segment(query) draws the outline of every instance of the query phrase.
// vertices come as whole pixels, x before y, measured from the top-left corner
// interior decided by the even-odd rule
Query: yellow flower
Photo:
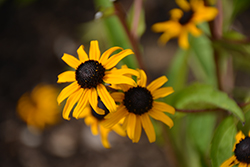
[[[145,131],[147,136],[148,136],[149,142],[154,142],[156,138],[154,128],[150,119],[150,117],[163,122],[171,128],[173,125],[173,121],[163,112],[167,112],[173,114],[175,113],[175,109],[171,106],[163,102],[155,101],[156,99],[164,97],[174,92],[172,87],[166,87],[160,88],[163,84],[167,82],[167,77],[163,76],[157,79],[152,82],[146,87],[147,80],[147,76],[143,70],[138,70],[140,74],[139,78],[137,78],[137,86],[121,85],[121,87],[123,92],[114,92],[110,95],[115,99],[116,102],[120,103],[119,107],[118,107],[116,112],[108,114],[105,121],[103,121],[103,125],[108,128],[109,128],[117,124],[121,119],[125,118],[124,120],[123,127],[127,132],[128,137],[134,142],[138,142],[141,136],[141,132],[142,126]]]
[[[110,148],[110,144],[108,140],[108,136],[109,132],[113,131],[120,135],[125,137],[126,135],[125,131],[122,128],[120,124],[117,124],[111,128],[107,128],[102,125],[103,120],[104,122],[104,118],[109,112],[108,110],[102,102],[98,98],[98,107],[102,108],[105,112],[105,114],[104,115],[100,115],[95,112],[89,105],[83,109],[84,111],[80,114],[79,118],[85,118],[85,120],[84,120],[86,124],[87,125],[91,127],[91,131],[93,135],[97,135],[100,133],[102,145],[106,148]]]
[[[31,93],[26,93],[22,95],[17,104],[17,111],[19,115],[27,124],[28,125],[36,128],[40,130],[44,129],[46,125],[52,125],[57,123],[60,119],[60,111],[57,104],[56,100],[58,93],[58,91],[54,86],[50,85],[39,85],[35,87]]]
[[[189,49],[188,34],[190,33],[195,36],[197,36],[201,35],[202,31],[195,26],[198,24],[206,21],[210,21],[213,20],[216,16],[218,12],[217,8],[212,7],[208,7],[204,6],[204,2],[201,0],[190,0],[190,4],[185,0],[176,0],[176,3],[180,6],[181,10],[176,8],[171,10],[170,13],[171,19],[168,21],[157,23],[152,26],[152,30],[155,32],[160,33],[158,32],[163,32],[159,39],[159,42],[164,44],[170,40],[172,38],[178,37],[178,42],[180,47],[184,49]]]
[[[231,167],[237,164],[239,164],[238,167],[250,167],[250,130],[248,135],[246,138],[245,135],[240,131],[239,131],[236,136],[236,141],[233,149],[234,155],[232,156],[223,163],[220,167]]]
[[[80,46],[77,51],[80,60],[68,54],[64,54],[62,58],[68,65],[75,69],[75,71],[68,71],[61,73],[58,77],[58,83],[69,82],[73,82],[68,86],[61,91],[57,99],[59,104],[67,98],[68,98],[63,111],[63,118],[69,120],[69,116],[73,107],[77,102],[77,104],[72,115],[73,117],[78,118],[81,113],[83,108],[89,104],[99,114],[104,114],[103,110],[97,107],[97,103],[98,95],[110,112],[116,111],[116,105],[106,88],[105,85],[115,84],[119,84],[123,83],[131,85],[135,85],[134,80],[130,78],[123,75],[123,74],[130,73],[134,74],[135,70],[129,69],[121,69],[114,71],[110,70],[122,59],[128,55],[133,54],[132,50],[128,49],[124,50],[120,47],[113,47],[105,51],[100,57],[100,52],[98,42],[94,40],[90,42],[89,57],[84,50],[83,45]],[[118,50],[122,50],[118,53],[110,57],[113,52]]]

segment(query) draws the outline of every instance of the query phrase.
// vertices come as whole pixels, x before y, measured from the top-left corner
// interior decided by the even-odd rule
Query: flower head
[[[201,30],[196,27],[197,24],[207,21],[209,21],[213,20],[216,16],[218,12],[217,8],[204,6],[204,2],[201,0],[190,0],[190,4],[185,0],[176,0],[177,4],[179,5],[181,9],[175,8],[170,11],[171,19],[168,21],[157,23],[152,26],[152,30],[156,32],[163,32],[163,33],[159,39],[159,42],[164,44],[170,40],[172,38],[178,37],[178,42],[180,47],[184,49],[185,49],[189,48],[188,35],[190,33],[195,36],[199,36],[202,33]]]
[[[140,138],[141,134],[141,129],[143,128],[147,135],[150,142],[154,142],[156,137],[155,138],[155,133],[154,128],[150,119],[150,117],[163,122],[171,128],[173,125],[173,121],[163,112],[167,112],[171,114],[175,114],[175,109],[171,106],[163,102],[155,101],[156,99],[161,98],[173,93],[172,87],[166,87],[160,88],[163,84],[167,82],[167,77],[163,76],[157,79],[152,82],[146,87],[147,79],[146,75],[143,70],[139,70],[140,75],[137,79],[137,86],[121,85],[122,92],[114,92],[110,95],[115,99],[116,102],[120,103],[120,104],[115,113],[111,113],[106,116],[107,120],[103,121],[103,125],[109,128],[118,123],[121,119],[125,118],[124,120],[123,127],[127,132],[128,137],[134,142],[138,142]]]
[[[239,167],[250,167],[250,130],[248,135],[246,138],[245,135],[240,131],[239,131],[236,136],[236,141],[233,149],[234,155],[232,156],[223,163],[220,167],[231,167],[237,164],[239,164]]]
[[[26,122],[28,126],[31,126],[39,130],[43,130],[46,126],[47,125],[52,125],[57,123],[60,119],[60,111],[56,102],[56,98],[58,94],[58,89],[51,85],[38,85],[33,89],[31,93],[26,93],[22,95],[17,104],[17,111],[20,117]]]
[[[110,148],[110,144],[108,140],[108,134],[112,131],[113,131],[122,136],[126,136],[126,134],[119,123],[114,126],[111,128],[107,128],[102,125],[102,123],[105,119],[104,117],[109,113],[108,109],[105,106],[102,101],[98,97],[98,107],[104,110],[105,112],[105,114],[104,115],[100,115],[95,112],[89,105],[83,109],[86,110],[80,114],[79,118],[85,118],[85,120],[84,120],[86,124],[87,125],[91,127],[91,130],[93,135],[97,135],[100,133],[102,145],[106,148]]]
[[[116,105],[106,88],[106,85],[115,84],[123,84],[135,85],[134,80],[130,78],[123,75],[124,74],[129,73],[137,75],[135,70],[129,69],[126,70],[122,69],[114,71],[110,70],[122,59],[128,55],[133,54],[132,50],[128,49],[123,50],[121,47],[113,47],[107,50],[101,55],[99,48],[98,41],[91,41],[90,46],[89,57],[84,50],[83,45],[80,46],[77,51],[79,59],[76,58],[68,54],[64,54],[62,58],[68,65],[75,69],[75,71],[68,71],[61,73],[58,77],[58,83],[69,82],[73,82],[68,86],[61,91],[57,99],[59,104],[67,98],[68,98],[64,107],[63,114],[63,118],[68,120],[70,119],[69,115],[74,105],[77,103],[76,107],[74,109],[72,116],[78,118],[81,113],[86,106],[90,104],[93,109],[99,114],[103,115],[105,112],[101,109],[97,107],[98,102],[97,100],[99,95],[102,102],[103,102],[110,112],[116,111]],[[110,56],[113,52],[118,50],[122,50],[118,53]]]

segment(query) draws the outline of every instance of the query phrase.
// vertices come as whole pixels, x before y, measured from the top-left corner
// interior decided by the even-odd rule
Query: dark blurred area
[[[82,120],[61,121],[59,125],[47,129],[41,134],[33,134],[28,131],[25,124],[19,117],[16,112],[16,104],[21,95],[25,92],[30,91],[39,83],[47,83],[62,87],[56,83],[57,77],[67,66],[61,59],[63,53],[75,54],[78,46],[82,44],[81,37],[78,31],[79,26],[89,21],[93,20],[96,12],[94,6],[93,1],[87,0],[4,0],[0,2],[0,59],[0,111],[1,109],[0,122],[0,167],[78,167],[88,166],[109,167],[113,166],[126,167],[148,167],[152,166],[156,167],[175,166],[174,161],[171,156],[171,149],[166,146],[158,147],[157,143],[150,144],[143,133],[139,143],[133,144],[128,138],[124,138],[112,133],[110,135],[111,149],[105,149],[101,144],[99,136],[93,136]],[[147,29],[141,40],[144,50],[145,55],[144,60],[146,65],[154,78],[164,73],[169,63],[177,48],[176,41],[171,41],[168,47],[158,47],[156,42],[160,34],[151,33],[150,27],[154,23],[168,19],[168,11],[177,5],[172,1],[158,0],[145,2]],[[126,11],[129,8],[133,1],[123,0],[119,1]],[[239,79],[244,78],[247,76],[243,74]]]

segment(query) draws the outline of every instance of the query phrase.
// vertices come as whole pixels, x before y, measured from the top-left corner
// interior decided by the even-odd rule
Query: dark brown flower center
[[[136,87],[131,88],[126,92],[125,93],[125,97],[123,101],[124,104],[128,111],[138,115],[140,115],[147,112],[152,108],[153,98],[151,94],[147,89],[143,87],[138,86]]]
[[[109,111],[100,99],[98,96],[98,107],[104,110],[105,112],[105,114],[104,115],[100,115],[96,113],[92,107],[91,106],[91,110],[92,116],[93,116],[97,119],[99,120],[103,120],[105,116],[109,113]]]
[[[80,65],[76,70],[76,79],[79,85],[83,88],[93,88],[97,86],[99,84],[103,82],[103,78],[105,74],[105,69],[98,61],[90,60],[80,64]]]
[[[186,25],[184,24],[190,23],[188,22],[192,19],[194,12],[191,10],[187,12],[183,11],[183,16],[180,18],[179,23],[182,25]]]
[[[246,138],[240,141],[240,143],[236,144],[236,149],[234,151],[236,157],[238,161],[245,163],[250,164],[250,138],[248,137],[246,137]]]

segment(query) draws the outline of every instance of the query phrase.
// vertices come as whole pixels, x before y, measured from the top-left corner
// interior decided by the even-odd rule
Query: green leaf
[[[221,108],[229,111],[239,118],[243,123],[244,121],[244,116],[242,111],[235,101],[230,98],[229,98],[227,94],[218,90],[214,89],[211,85],[201,84],[196,83],[188,87],[176,95],[175,98],[174,106],[177,108],[182,109],[205,109],[209,107],[210,108]]]
[[[145,13],[143,8],[142,7],[140,14],[139,20],[136,32],[137,36],[140,37],[142,36],[146,29],[145,17]],[[129,11],[127,17],[127,21],[130,29],[131,31],[133,27],[134,13],[135,9],[134,11],[134,2],[133,4]]]
[[[211,42],[206,35],[202,35],[199,37],[191,37],[190,42],[191,48],[193,53],[191,59],[191,60],[189,63],[192,70],[197,79],[205,83],[210,84],[216,87],[217,85],[217,81],[214,60],[214,53],[213,48]]]
[[[244,124],[240,122],[238,122],[238,126],[237,124],[238,129],[242,131],[243,133],[247,135],[248,134],[250,129],[249,130],[250,124],[250,104],[246,106],[245,106],[243,110],[245,114],[245,118],[246,120]]]
[[[219,167],[222,163],[233,155],[233,154],[232,150],[235,142],[235,136],[237,132],[233,117],[229,116],[231,117],[228,117],[222,121],[216,130],[214,136],[212,140],[210,155],[212,162],[212,166],[215,167]]]
[[[188,120],[187,126],[188,124],[187,133],[190,142],[194,145],[197,151],[203,155],[200,156],[204,157],[206,154],[209,148],[209,146],[211,142],[213,133],[215,126],[216,120],[217,118],[216,113],[208,112],[205,113],[201,113],[191,114],[187,115],[188,119],[187,122]]]

